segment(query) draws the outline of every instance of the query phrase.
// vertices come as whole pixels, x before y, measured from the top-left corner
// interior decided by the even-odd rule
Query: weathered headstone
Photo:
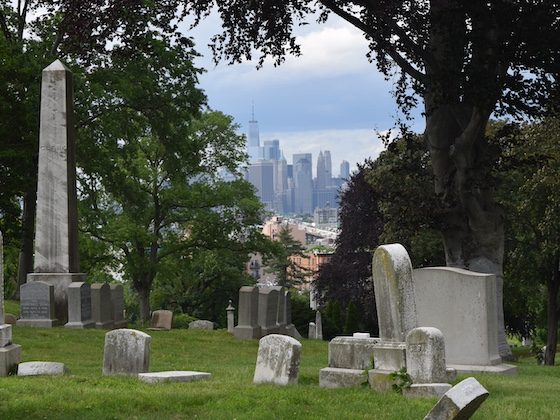
[[[111,292],[109,284],[105,283],[95,283],[91,285],[91,294],[92,316],[96,328],[112,328],[114,324],[112,318],[112,309]]]
[[[114,324],[114,328],[118,329],[122,328],[126,328],[128,323],[124,316],[124,293],[123,286],[119,284],[110,284],[111,295],[112,311],[112,317]]]
[[[316,339],[316,324],[313,322],[309,322],[308,327],[308,339]]]
[[[12,325],[5,322],[4,301],[4,283],[3,248],[3,237],[0,231],[0,377],[8,376],[16,367],[21,360],[21,346],[12,343]]]
[[[149,365],[151,341],[151,337],[143,332],[131,329],[119,329],[108,332],[105,336],[104,354],[103,375],[136,375],[149,371]]]
[[[286,334],[286,292],[285,288],[281,287],[275,287],[279,291],[278,295],[277,316],[276,323],[278,333],[282,334]]]
[[[196,320],[189,323],[189,329],[209,330],[213,330],[214,328],[214,324],[212,321],[206,320]]]
[[[233,333],[235,327],[234,323],[235,315],[235,309],[232,304],[232,300],[229,300],[229,301],[228,305],[226,309],[227,317],[227,330],[229,333]]]
[[[66,292],[68,285],[73,282],[84,282],[86,275],[79,272],[77,213],[75,154],[75,139],[73,107],[72,73],[58,59],[42,71],[37,196],[34,272],[27,275],[27,282],[41,281],[54,285],[55,306],[55,318],[66,324],[68,315]]]
[[[431,327],[421,327],[410,330],[406,339],[406,356],[407,372],[410,376],[413,383],[410,387],[405,389],[403,393],[408,397],[428,397],[435,396],[440,397],[452,387],[448,382],[451,378],[451,374],[446,367],[445,346],[443,334],[438,329]]]
[[[85,328],[95,327],[95,323],[92,318],[91,292],[91,288],[89,284],[82,282],[74,282],[69,285],[67,290],[68,300],[68,321],[65,325],[66,328],[82,329]]]
[[[320,310],[319,312],[317,309],[315,318],[316,332],[316,339],[319,340],[323,340],[322,325],[322,320]]]
[[[44,362],[38,361],[36,362],[28,362],[18,364],[17,376],[57,376],[64,375],[68,371],[63,363],[55,362]]]
[[[474,378],[470,377],[460,382],[444,394],[423,420],[461,420],[470,418],[474,413],[486,399],[489,395],[488,391]]]
[[[151,325],[150,329],[157,330],[171,330],[172,326],[172,321],[173,315],[172,311],[166,310],[157,310],[152,312]]]
[[[501,363],[498,345],[498,312],[496,306],[496,275],[480,273],[450,267],[432,267],[413,270],[418,325],[432,326],[442,331],[445,341],[447,363],[458,371],[466,373],[475,372],[515,373],[515,366]]]
[[[276,334],[279,332],[279,328],[277,324],[278,306],[279,296],[280,294],[276,287],[263,287],[259,289],[258,322],[261,329],[261,337],[270,334]]]
[[[376,250],[373,257],[373,278],[380,337],[382,341],[391,342],[404,342],[408,332],[417,326],[414,286],[412,275],[412,265],[407,252],[403,246],[399,244],[380,245]]]
[[[141,381],[152,384],[156,383],[173,382],[190,382],[202,380],[207,380],[211,378],[211,374],[206,372],[186,371],[165,371],[161,372],[156,372],[142,373],[138,374],[138,377]]]
[[[55,319],[55,308],[54,285],[39,281],[35,281],[21,285],[20,290],[20,319],[15,323],[19,326],[46,327],[51,327],[59,324],[59,320]]]
[[[270,334],[260,339],[255,371],[253,383],[257,384],[266,383],[271,383],[280,385],[297,384],[299,372],[301,345],[298,341],[291,337],[277,334]]]
[[[260,327],[258,321],[259,291],[257,287],[244,286],[239,289],[238,321],[238,325],[234,329],[234,336],[241,339],[248,339],[259,338],[261,335]]]
[[[375,368],[368,372],[370,386],[380,391],[385,391],[391,389],[392,381],[390,374],[406,366],[406,346],[404,342],[407,332],[417,326],[411,261],[404,247],[400,243],[378,246],[374,254],[372,266],[375,296],[380,339],[374,350],[374,360]]]

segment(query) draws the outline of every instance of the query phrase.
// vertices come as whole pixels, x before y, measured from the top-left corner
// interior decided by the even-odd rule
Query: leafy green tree
[[[331,13],[336,15],[362,31],[369,44],[368,56],[385,76],[396,80],[393,92],[399,106],[405,115],[422,100],[426,125],[424,136],[431,159],[436,194],[441,203],[442,231],[447,265],[496,274],[499,279],[497,302],[500,316],[502,312],[502,283],[504,244],[503,217],[501,208],[495,204],[493,185],[485,182],[493,167],[489,165],[485,130],[491,115],[533,116],[540,113],[557,81],[558,60],[554,58],[560,50],[560,39],[557,35],[560,30],[560,3],[554,0],[444,1],[403,1],[387,0],[365,1],[314,0],[230,2],[225,0],[203,1],[185,1],[188,11],[203,17],[216,5],[223,22],[223,31],[215,36],[213,46],[216,59],[224,58],[230,62],[239,62],[258,54],[260,65],[268,55],[279,65],[287,54],[299,54],[300,50],[293,32],[294,26],[305,23],[306,17],[319,15],[319,22],[325,22]],[[507,357],[511,353],[505,339],[503,318],[499,316],[499,332],[500,354]]]
[[[185,38],[170,39],[155,32],[129,46],[115,46],[109,58],[101,57],[80,86],[84,92],[79,107],[79,144],[78,153],[81,208],[81,224],[86,234],[108,245],[108,250],[122,265],[125,275],[139,299],[140,318],[145,321],[149,316],[150,292],[161,269],[177,258],[210,258],[200,250],[231,249],[243,262],[261,239],[255,227],[260,221],[261,207],[254,195],[252,187],[240,178],[232,182],[225,182],[218,175],[218,170],[224,168],[235,174],[240,163],[244,161],[244,138],[236,134],[231,118],[218,112],[201,112],[205,99],[203,92],[195,86],[199,72],[192,64],[192,42]],[[209,275],[200,282],[213,281]]]
[[[560,201],[558,192],[560,188],[560,120],[556,118],[549,118],[538,124],[527,125],[509,132],[509,139],[502,161],[500,178],[501,182],[499,199],[507,214],[506,222],[509,228],[506,244],[506,273],[517,290],[506,291],[506,297],[511,297],[513,302],[506,301],[506,308],[517,315],[520,320],[516,330],[528,335],[538,323],[538,314],[541,307],[545,307],[545,322],[547,333],[545,364],[554,366],[558,335],[558,303],[560,287]],[[546,295],[546,305],[542,304],[542,295]]]
[[[303,282],[307,275],[312,274],[297,262],[297,257],[306,258],[304,251],[305,249],[303,245],[292,237],[288,226],[282,226],[275,239],[271,253],[263,259],[269,273],[274,273],[277,279],[277,284],[281,286],[290,288]]]

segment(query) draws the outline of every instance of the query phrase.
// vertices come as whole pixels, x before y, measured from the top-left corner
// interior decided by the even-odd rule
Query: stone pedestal
[[[112,309],[111,293],[109,284],[105,283],[96,283],[91,285],[91,289],[92,317],[96,328],[113,328]]]
[[[5,377],[12,373],[15,373],[17,366],[21,361],[21,346],[16,344],[10,344],[10,345],[0,348],[0,377]]]
[[[280,331],[279,325],[277,324],[278,308],[280,292],[277,287],[264,287],[259,289],[258,318],[258,323],[261,329],[261,336],[265,336],[269,334],[278,334]]]
[[[234,323],[234,313],[235,309],[232,304],[232,300],[229,300],[229,303],[227,309],[226,307],[227,319],[227,330],[229,333],[233,333],[235,328]]]

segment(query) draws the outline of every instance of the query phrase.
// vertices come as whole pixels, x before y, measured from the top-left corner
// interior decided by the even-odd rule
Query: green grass
[[[14,342],[23,346],[23,361],[42,360],[64,362],[71,374],[63,377],[16,377],[0,378],[0,419],[66,418],[71,419],[170,419],[197,418],[226,419],[283,418],[342,419],[421,419],[435,403],[434,399],[408,400],[397,394],[379,394],[366,387],[354,389],[329,390],[318,388],[319,370],[327,365],[327,342],[302,340],[303,349],[298,386],[256,386],[252,384],[258,341],[239,341],[224,331],[213,332],[180,330],[147,332],[152,336],[151,371],[170,370],[194,370],[212,372],[212,380],[192,383],[147,385],[133,378],[101,376],[104,337],[105,331],[95,330],[38,329],[14,327]],[[473,418],[478,419],[560,419],[560,367],[538,367],[532,359],[524,359],[519,364],[520,375],[514,377],[478,375],[477,379],[490,391],[490,397]]]

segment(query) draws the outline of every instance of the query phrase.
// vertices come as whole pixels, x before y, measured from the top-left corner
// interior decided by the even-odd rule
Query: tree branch
[[[426,75],[411,65],[405,58],[400,55],[393,45],[378,36],[375,30],[367,25],[358,18],[342,9],[333,0],[319,0],[322,4],[334,13],[354,26],[362,31],[367,35],[383,46],[387,54],[404,72],[417,81],[424,84],[427,80]],[[425,52],[411,40],[401,28],[399,28],[400,32],[405,35],[404,43],[409,42],[414,45],[414,49],[421,52],[420,56],[425,62],[427,59]],[[399,27],[395,24],[393,25],[388,25],[394,32],[394,26]],[[395,35],[400,37],[396,32]]]
[[[0,25],[2,32],[3,32],[6,39],[7,40],[11,42],[12,40],[12,35],[8,27],[6,17],[3,11],[1,9],[0,12]]]

